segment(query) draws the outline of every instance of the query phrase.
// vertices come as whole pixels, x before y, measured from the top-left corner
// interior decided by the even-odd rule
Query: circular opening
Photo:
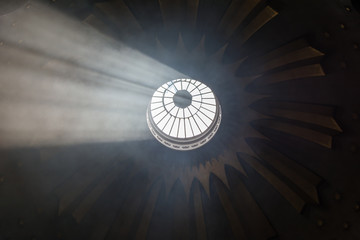
[[[186,90],[180,90],[176,92],[173,98],[173,99],[175,106],[179,107],[180,108],[186,108],[191,105],[192,99],[192,95]]]
[[[201,146],[210,140],[214,135],[217,130],[221,120],[221,108],[216,97],[210,88],[204,84],[196,80],[190,79],[178,79],[168,82],[159,87],[154,93],[147,111],[147,118],[149,127],[153,135],[163,144],[171,148],[179,150],[190,150]]]

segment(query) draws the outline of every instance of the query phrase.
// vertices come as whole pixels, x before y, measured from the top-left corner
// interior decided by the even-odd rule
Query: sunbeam
[[[164,82],[181,77],[187,76],[121,43],[105,36],[88,26],[39,3],[33,2],[28,7],[24,7],[6,15],[0,17],[0,124],[0,148],[64,145],[103,142],[112,142],[136,140],[143,140],[151,138],[146,122],[146,109],[153,93]]]

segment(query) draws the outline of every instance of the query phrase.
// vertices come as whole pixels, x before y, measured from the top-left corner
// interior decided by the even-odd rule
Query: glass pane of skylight
[[[153,117],[154,122],[157,124],[158,124],[161,119],[162,121],[162,118],[166,117],[164,116],[168,114],[167,111],[164,111],[162,112],[155,117]]]
[[[162,102],[159,103],[152,103],[151,106],[151,110],[158,108],[164,105],[163,104]]]
[[[190,117],[192,115],[190,111],[189,112],[189,108],[185,108],[184,111],[185,112],[185,116],[183,116],[187,118]]]
[[[152,110],[152,116],[154,117],[161,113],[162,112],[166,110],[164,109],[166,108],[162,107],[154,110]]]
[[[157,91],[152,95],[155,97],[162,97],[163,95],[164,94]]]
[[[179,133],[178,137],[181,138],[185,138],[185,124],[184,119],[180,119],[179,131],[178,135]]]
[[[179,112],[177,116],[179,118],[184,118],[184,110],[180,108],[179,111]]]
[[[176,82],[174,83],[175,87],[178,91],[182,89],[181,82]]]
[[[170,112],[176,107],[174,103],[172,101],[171,103],[165,106],[166,110],[169,112]]]
[[[190,125],[190,121],[189,119],[185,119],[185,128],[186,136],[187,138],[192,137],[194,136],[193,132],[191,128],[192,126]]]
[[[171,116],[172,115],[168,114],[158,123],[157,122],[157,126],[161,129],[163,129],[169,120],[170,120]]]
[[[198,86],[202,85],[202,83],[198,81],[194,81],[194,85],[197,87],[200,87]]]
[[[191,85],[191,80],[190,79],[186,79],[185,81],[186,82],[182,84],[186,85],[184,87],[185,90],[189,91],[189,89],[188,89],[192,84]]]
[[[170,133],[171,127],[172,127],[175,120],[175,119],[172,115],[169,121],[168,121],[162,131],[166,134],[169,135],[170,135]]]
[[[209,88],[203,84],[199,87],[199,88],[201,92],[201,93],[205,93],[212,92],[210,88]]]
[[[201,118],[202,121],[207,127],[210,126],[210,125],[212,121],[210,117],[204,113],[199,111],[197,115]]]
[[[215,115],[214,113],[209,111],[204,108],[201,108],[201,112],[209,117],[209,118],[214,119]]]
[[[174,116],[175,118],[179,110],[179,108],[175,106],[170,112],[170,114]]]
[[[215,99],[202,99],[202,102],[205,103],[215,105],[216,104]]]
[[[204,120],[201,120],[199,116],[196,114],[194,117],[194,119],[198,127],[199,127],[201,132],[204,132],[207,128],[207,127],[203,121]]]
[[[165,98],[163,99],[164,103],[165,104],[169,104],[167,103],[173,102],[172,98]]]
[[[190,105],[188,108],[191,114],[192,115],[196,114],[197,110],[198,111],[194,106]]]
[[[201,132],[199,128],[195,122],[195,120],[192,116],[190,119],[189,117],[189,120],[191,124],[192,129],[194,133],[194,136],[201,134]]]
[[[168,91],[166,91],[164,95],[166,97],[172,98],[174,95],[172,92]]]
[[[195,101],[201,102],[201,98],[202,100],[201,95],[196,95],[198,96],[194,96],[193,95],[192,100]]]
[[[187,91],[191,92],[191,94],[196,87],[192,84],[190,84],[187,89]]]
[[[202,98],[210,98],[214,99],[215,98],[212,92],[209,92],[204,94],[203,93]]]
[[[193,97],[194,96],[201,95],[200,91],[196,88],[195,88],[191,91],[189,91]]]
[[[179,123],[180,119],[176,118],[170,134],[170,136],[175,137],[179,137],[177,136]]]
[[[202,110],[203,108],[206,109],[208,111],[215,113],[216,113],[216,106],[203,104],[202,106]]]
[[[201,105],[201,102],[193,101],[192,102],[192,106],[197,109],[199,109]]]

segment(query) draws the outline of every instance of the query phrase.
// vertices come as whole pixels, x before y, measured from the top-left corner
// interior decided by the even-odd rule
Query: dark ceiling
[[[360,239],[360,82],[358,78],[360,62],[360,0],[112,0],[52,0],[48,1],[4,1],[0,5],[0,27],[5,26],[7,17],[41,13],[47,9],[55,10],[88,28],[122,43],[175,70],[209,85],[217,95],[223,109],[223,120],[219,130],[213,140],[200,149],[184,152],[168,149],[154,139],[103,142],[96,141],[66,145],[51,144],[7,146],[6,128],[0,123],[0,239],[87,239],[91,240],[134,239],[279,239],[283,240],[326,239]],[[14,44],[7,40],[6,33],[0,30],[0,50],[10,48],[36,52],[25,40]],[[77,68],[83,64],[75,55],[73,59],[55,59]],[[51,44],[61,46],[60,39],[74,39],[67,35],[59,36]],[[144,79],[142,85],[155,90],[159,87]],[[130,63],[141,71],[141,64],[128,58]],[[0,104],[0,122],[6,118]],[[2,83],[6,87],[7,76],[0,74]],[[1,63],[6,67],[7,59],[3,56]],[[117,111],[125,117],[129,112]],[[19,20],[15,26],[24,24]],[[20,73],[24,66],[18,65]]]

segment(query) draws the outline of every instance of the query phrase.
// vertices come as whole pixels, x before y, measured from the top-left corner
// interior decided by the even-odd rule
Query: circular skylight
[[[213,137],[217,130],[221,121],[221,108],[216,97],[210,88],[201,82],[191,79],[175,79],[164,84],[154,93],[147,111],[147,119],[148,125],[153,135],[163,144],[171,148],[179,150],[189,150],[197,148],[203,145]]]

